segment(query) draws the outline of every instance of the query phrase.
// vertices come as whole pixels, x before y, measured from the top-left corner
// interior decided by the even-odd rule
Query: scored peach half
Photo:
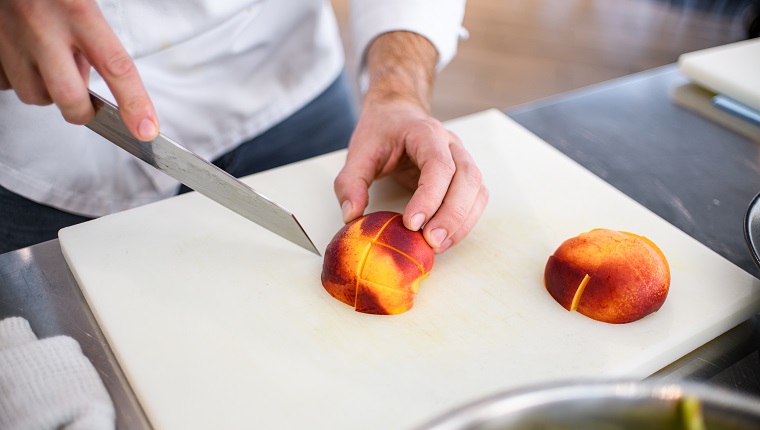
[[[403,224],[401,214],[384,211],[371,213],[352,221],[339,230],[326,248],[321,279],[323,286],[333,297],[353,307],[359,312],[374,314],[397,314],[405,312],[411,308],[421,280],[428,276],[433,267],[434,255],[433,249],[426,242],[421,232],[408,230]]]
[[[663,252],[650,239],[631,233],[605,229],[595,229],[566,240],[549,258],[545,268],[544,279],[546,289],[557,302],[569,311],[576,310],[586,316],[599,321],[617,324],[635,321],[659,310],[668,295],[670,283],[670,270]]]

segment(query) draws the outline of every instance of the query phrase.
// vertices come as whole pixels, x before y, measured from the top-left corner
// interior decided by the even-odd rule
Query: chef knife
[[[321,255],[305,231],[292,213],[257,192],[239,180],[160,133],[154,140],[147,142],[140,141],[133,137],[124,124],[117,107],[90,90],[90,97],[95,109],[95,116],[86,126],[105,138],[133,155],[200,193],[274,233],[318,255]]]

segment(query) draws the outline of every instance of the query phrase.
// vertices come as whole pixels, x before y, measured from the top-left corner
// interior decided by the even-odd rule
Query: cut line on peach
[[[590,275],[586,274],[577,289],[572,302],[570,311],[573,311],[577,310],[581,297],[588,283],[591,278]]]
[[[418,290],[419,282],[428,276],[433,266],[434,252],[424,239],[421,232],[408,230],[403,224],[401,214],[393,212],[375,212],[359,218],[347,224],[338,231],[326,248],[321,279],[323,287],[335,298],[351,306],[358,312],[378,314],[397,314],[409,310],[413,305],[413,299]]]

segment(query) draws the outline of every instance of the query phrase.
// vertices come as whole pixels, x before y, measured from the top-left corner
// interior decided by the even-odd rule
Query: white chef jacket
[[[334,81],[344,68],[343,46],[329,0],[97,0],[105,17],[133,59],[156,109],[163,133],[209,161],[282,121],[316,97]],[[29,199],[73,213],[96,217],[148,203],[176,194],[178,182],[108,142],[85,127],[67,124],[55,106],[40,107],[22,104],[13,91],[1,91],[0,96],[0,185]],[[439,52],[439,70],[454,56],[461,31],[465,0],[351,0],[352,45],[357,59],[362,59],[364,50],[378,34],[395,30],[413,31],[427,37]],[[89,88],[113,101],[104,81],[93,70]]]

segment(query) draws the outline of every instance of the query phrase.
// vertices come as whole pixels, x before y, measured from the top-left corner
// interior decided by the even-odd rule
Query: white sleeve
[[[425,37],[433,44],[438,53],[437,71],[442,70],[456,54],[459,38],[466,38],[467,32],[462,26],[466,0],[351,0],[350,6],[352,41],[357,70],[362,76],[365,66],[365,54],[370,43],[381,34],[393,31],[410,31]]]

